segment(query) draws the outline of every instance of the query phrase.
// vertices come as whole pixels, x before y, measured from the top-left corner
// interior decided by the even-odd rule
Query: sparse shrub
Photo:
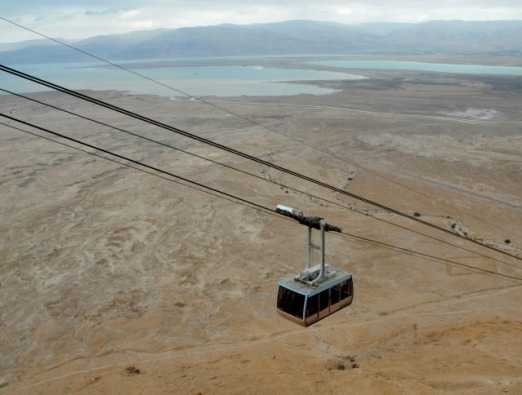
[[[132,376],[133,375],[137,375],[141,374],[141,370],[140,369],[135,367],[136,366],[130,365],[132,366],[128,366],[125,370],[127,374]]]

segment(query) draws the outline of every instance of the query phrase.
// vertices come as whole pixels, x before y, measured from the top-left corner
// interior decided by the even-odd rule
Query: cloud
[[[6,2],[2,7],[2,15],[15,19],[19,22],[51,35],[73,39],[102,34],[120,33],[138,29],[170,28],[227,23],[243,24],[248,23],[279,21],[293,19],[307,19],[333,21],[350,24],[381,21],[414,22],[430,20],[455,19],[470,20],[522,19],[522,8],[519,0],[462,0],[457,2],[450,0],[333,0],[324,3],[313,0],[222,0],[77,0],[19,0]],[[1,22],[0,27],[0,41],[4,42],[35,38]]]
[[[135,17],[140,15],[141,14],[141,10],[137,9],[131,9],[133,10],[123,11],[120,16],[120,17],[124,19],[130,19],[135,18]]]
[[[117,12],[117,10],[111,9],[100,9],[98,10],[85,10],[84,13],[85,15],[90,16],[94,16],[109,15],[113,14]]]

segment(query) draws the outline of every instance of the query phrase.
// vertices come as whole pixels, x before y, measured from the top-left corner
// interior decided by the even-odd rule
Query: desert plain
[[[343,208],[158,145],[10,96],[0,96],[0,112],[32,122],[270,207],[282,203],[325,218],[348,232],[467,265],[459,266],[348,238],[327,237],[327,261],[354,274],[355,297],[352,305],[310,327],[304,328],[279,316],[275,308],[277,279],[302,269],[305,259],[305,228],[221,198],[12,129],[9,125],[42,135],[39,131],[4,120],[0,128],[0,394],[522,394],[522,262],[264,167],[160,129],[56,93],[35,93],[30,96],[328,199],[348,207]],[[91,95],[331,183],[515,255],[522,256],[522,86],[521,78],[360,70],[368,79],[357,81],[318,81],[313,84],[336,89],[335,94],[318,96],[205,98],[230,113],[194,100],[112,91],[88,91]],[[388,220],[426,235],[388,225],[372,217]]]

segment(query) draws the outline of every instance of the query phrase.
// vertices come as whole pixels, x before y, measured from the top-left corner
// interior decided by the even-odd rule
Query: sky
[[[313,0],[106,0],[0,0],[0,15],[52,36],[67,39],[77,39],[99,35],[160,28],[173,28],[231,23],[238,24],[258,23],[300,19],[330,21],[351,24],[370,22],[419,22],[431,20],[503,20],[522,19],[522,0],[342,0],[317,1]],[[12,42],[38,38],[20,30],[0,20],[0,43]]]

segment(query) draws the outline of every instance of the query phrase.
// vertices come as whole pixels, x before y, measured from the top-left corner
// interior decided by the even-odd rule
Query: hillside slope
[[[95,37],[75,42],[80,48],[114,59],[170,58],[216,56],[288,55],[303,54],[398,53],[477,53],[522,54],[522,21],[467,22],[457,21],[437,21],[415,24],[388,23],[380,24],[347,25],[336,23],[309,21],[288,21],[277,23],[242,25],[223,25],[159,30]],[[29,45],[13,50],[0,52],[2,63],[39,63],[63,61],[81,61],[90,59],[67,48],[41,45]]]

